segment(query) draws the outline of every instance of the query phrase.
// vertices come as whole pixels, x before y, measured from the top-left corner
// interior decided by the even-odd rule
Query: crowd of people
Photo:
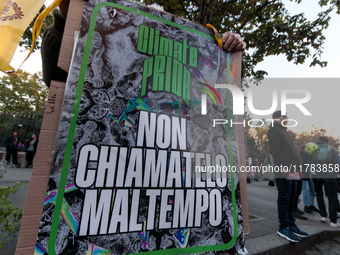
[[[292,242],[300,242],[302,238],[307,237],[308,233],[300,230],[295,223],[295,218],[307,220],[307,218],[302,214],[315,212],[320,214],[320,221],[327,223],[329,214],[330,226],[336,228],[340,227],[340,223],[337,222],[339,207],[338,194],[338,183],[335,168],[339,168],[340,164],[340,159],[338,151],[328,145],[329,139],[325,136],[320,136],[318,143],[310,142],[302,146],[300,153],[295,145],[294,140],[283,124],[288,119],[286,115],[282,115],[280,111],[276,111],[273,115],[275,122],[268,132],[268,137],[272,162],[276,166],[282,166],[283,171],[275,172],[275,180],[278,191],[278,200],[277,200],[279,224],[278,235]],[[300,210],[297,206],[301,192],[303,195],[304,211]],[[328,214],[326,208],[324,198],[325,194],[328,198]],[[314,205],[315,196],[319,209]],[[298,174],[293,170],[301,169]]]
[[[23,141],[20,137],[20,133],[16,130],[13,134],[6,138],[4,142],[5,142],[6,148],[6,156],[5,158],[7,166],[18,167],[20,167],[18,163],[18,151],[22,145],[22,148],[23,146],[26,153],[24,160],[25,158],[25,167],[33,167],[33,162],[35,154],[37,149],[38,141],[38,137],[36,134],[32,134],[31,138],[29,139],[23,139]]]

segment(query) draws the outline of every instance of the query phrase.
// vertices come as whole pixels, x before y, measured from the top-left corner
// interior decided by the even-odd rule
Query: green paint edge
[[[73,144],[80,102],[91,48],[92,42],[98,12],[102,7],[110,6],[138,14],[164,23],[202,36],[212,40],[216,40],[214,37],[193,29],[184,26],[144,12],[128,7],[108,2],[97,4],[93,11],[91,17],[90,25],[88,33],[82,62],[74,102],[67,139],[64,157],[57,195],[48,244],[48,253],[51,255],[56,255],[55,246],[59,224],[61,212],[62,203],[64,195]],[[234,179],[234,175],[231,171],[232,205],[233,203],[234,234],[230,242],[223,244],[197,247],[181,248],[143,252],[146,254],[159,254],[164,255],[169,254],[186,254],[191,253],[224,250],[231,248],[236,241],[238,233],[237,217]],[[228,148],[229,152],[229,161],[231,166],[233,166],[233,162],[231,144],[229,133],[230,133],[230,127],[228,124],[227,131]],[[228,123],[230,123],[231,110],[230,107],[231,102],[230,99],[231,94],[228,90]],[[230,82],[230,53],[228,53],[228,82]]]

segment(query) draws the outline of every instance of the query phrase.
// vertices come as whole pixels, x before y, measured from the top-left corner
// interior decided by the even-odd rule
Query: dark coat
[[[273,157],[275,166],[286,166],[290,168],[290,172],[294,172],[294,170],[299,171],[299,168],[302,163],[302,160],[297,149],[291,136],[287,131],[285,127],[278,123],[274,121],[274,126],[269,128],[268,135],[269,143],[270,147],[270,151]],[[296,169],[293,169],[295,165]]]
[[[18,137],[18,142],[16,148],[14,146],[14,140],[13,135],[9,136],[5,141],[6,149],[12,149],[10,150],[14,149],[18,149],[19,139]]]
[[[54,23],[49,27],[45,30],[42,39],[41,52],[43,67],[42,66],[43,75],[43,79],[46,85],[50,87],[51,80],[61,81],[62,82],[66,82],[67,76],[67,72],[63,70],[57,66],[60,50],[65,24],[65,19],[59,14],[57,10],[54,10],[53,14],[54,16]]]
[[[333,147],[329,146],[331,151],[332,159],[332,161],[327,163],[329,164],[328,171],[326,173],[322,171],[321,172],[317,172],[316,175],[319,178],[336,178],[337,174],[337,171],[334,170],[337,168],[339,168],[340,162],[339,152],[335,149]],[[319,141],[315,143],[318,145],[323,144],[327,144],[327,143],[323,141]],[[335,164],[338,165],[336,168]],[[329,166],[332,165],[332,167]]]

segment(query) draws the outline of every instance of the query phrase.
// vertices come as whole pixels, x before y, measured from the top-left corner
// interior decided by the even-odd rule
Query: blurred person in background
[[[338,151],[328,145],[329,139],[325,136],[320,136],[319,141],[315,143],[317,147],[311,154],[310,164],[312,164],[317,168],[317,164],[328,165],[328,171],[324,173],[325,172],[317,172],[316,176],[313,180],[316,194],[318,206],[320,211],[321,221],[327,223],[327,213],[325,204],[324,197],[323,186],[328,198],[329,212],[330,226],[333,227],[339,228],[340,224],[337,221],[338,202],[337,197],[338,196],[337,191],[336,173],[333,171],[336,166],[339,170],[340,163],[340,159]]]
[[[8,166],[10,163],[11,157],[12,155],[12,166],[15,167],[19,167],[18,164],[18,155],[19,137],[20,133],[17,131],[14,132],[14,133],[5,140],[6,150],[6,161]]]
[[[26,166],[24,167],[32,167],[33,165],[33,161],[36,151],[38,143],[38,136],[37,138],[36,134],[33,134],[30,141],[29,141],[25,139],[26,145]]]
[[[275,111],[272,116],[275,121],[268,131],[268,137],[270,148],[270,152],[273,157],[275,166],[279,166],[282,171],[275,173],[278,189],[278,197],[277,204],[278,208],[279,228],[276,234],[292,242],[301,242],[300,237],[307,237],[308,233],[302,231],[296,226],[295,221],[294,212],[296,208],[296,195],[297,181],[289,178],[292,173],[288,173],[290,168],[293,172],[294,167],[300,167],[302,160],[296,147],[292,137],[284,125],[288,118],[286,115],[282,115],[280,111]]]

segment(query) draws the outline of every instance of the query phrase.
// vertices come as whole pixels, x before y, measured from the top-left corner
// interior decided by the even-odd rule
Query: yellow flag
[[[23,33],[34,18],[44,3],[44,0],[0,0],[0,42],[0,70],[4,72],[14,70],[9,64],[15,51],[18,44]]]

